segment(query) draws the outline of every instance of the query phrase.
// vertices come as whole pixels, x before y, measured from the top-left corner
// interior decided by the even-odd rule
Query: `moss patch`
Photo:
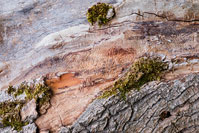
[[[21,119],[20,112],[23,106],[27,103],[34,98],[36,100],[37,108],[39,112],[40,114],[44,114],[40,112],[46,112],[41,109],[47,109],[49,106],[46,107],[46,105],[49,105],[49,102],[52,95],[52,92],[50,88],[45,85],[41,84],[33,84],[30,86],[26,84],[28,83],[22,83],[18,88],[12,87],[14,86],[9,86],[7,93],[14,96],[16,99],[19,95],[24,94],[26,94],[25,100],[8,101],[1,103],[0,104],[0,117],[2,118],[2,122],[5,127],[8,126],[10,126],[14,128],[15,130],[19,131],[23,128],[22,127],[29,123],[27,123],[22,121]]]
[[[12,87],[14,86],[9,86],[7,90],[8,95],[9,94],[14,94],[12,93],[16,92],[16,88]]]
[[[28,124],[22,121],[21,120],[20,111],[22,108],[25,102],[19,101],[15,101],[13,102],[8,102],[0,103],[0,117],[2,118],[2,122],[5,127],[7,126],[11,126],[12,127],[16,130],[19,131],[21,130],[23,126],[27,125]]]
[[[97,3],[97,4],[92,6],[92,7],[88,9],[87,14],[87,18],[88,22],[92,24],[92,25],[97,22],[98,22],[98,24],[99,26],[107,24],[115,15],[115,10],[111,5],[104,3]],[[112,17],[108,18],[107,17],[108,12],[111,8],[114,14]]]
[[[118,80],[110,90],[104,92],[100,98],[106,98],[115,94],[119,93],[121,96],[121,97],[125,99],[126,97],[126,92],[127,94],[130,90],[135,89],[139,90],[141,86],[151,81],[160,80],[163,74],[168,68],[168,64],[164,62],[163,62],[158,58],[141,58],[132,65],[131,69],[122,79]]]
[[[31,100],[34,98],[35,99],[37,103],[38,108],[39,112],[42,107],[43,109],[43,106],[50,101],[52,94],[52,92],[50,88],[45,85],[41,84],[34,84],[30,86],[29,87],[26,83],[22,83],[17,89],[12,86],[9,87],[7,92],[10,94],[14,95],[15,98],[20,95],[25,93],[26,95],[26,101],[30,101]],[[44,113],[38,112],[42,114]]]
[[[44,114],[46,110],[49,106],[49,102],[51,98],[52,94],[52,92],[50,88],[44,85],[38,84],[35,86],[35,91],[33,93],[33,99],[34,97],[37,102],[38,110],[40,114]]]

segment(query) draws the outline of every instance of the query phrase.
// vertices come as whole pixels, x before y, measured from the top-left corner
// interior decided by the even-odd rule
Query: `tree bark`
[[[114,132],[137,133],[183,133],[181,132],[192,133],[199,132],[199,80],[199,74],[192,74],[185,77],[171,81],[163,82],[152,82],[142,87],[140,91],[131,91],[128,95],[126,101],[121,99],[119,96],[113,96],[107,99],[98,99],[93,102],[75,123],[73,126],[66,128],[67,127],[61,129],[60,132],[65,132],[65,131],[74,133],[95,132],[101,132],[105,133]]]

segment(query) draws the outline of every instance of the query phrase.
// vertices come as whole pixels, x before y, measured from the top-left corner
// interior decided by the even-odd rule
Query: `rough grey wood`
[[[167,82],[152,82],[144,87],[139,91],[132,91],[128,96],[126,101],[121,100],[119,96],[114,96],[108,99],[98,99],[93,102],[76,122],[73,126],[65,128],[61,128],[60,132],[84,133],[91,132],[110,132],[145,133],[180,133],[184,132],[189,133],[194,133],[199,132],[199,74],[193,74],[182,78]],[[163,115],[166,111],[170,115]]]

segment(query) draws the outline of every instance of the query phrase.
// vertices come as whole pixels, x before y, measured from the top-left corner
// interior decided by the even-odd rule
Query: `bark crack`
[[[199,22],[199,19],[188,20],[176,19],[171,19],[167,18],[170,17],[165,15],[163,16],[164,15],[159,15],[155,13],[147,12],[143,12],[143,14],[132,12],[134,13],[129,14],[132,15],[139,15],[137,16],[145,17],[144,14],[148,14],[153,15],[157,17],[162,19],[166,19],[168,21],[181,22],[189,22],[187,23],[195,22]]]

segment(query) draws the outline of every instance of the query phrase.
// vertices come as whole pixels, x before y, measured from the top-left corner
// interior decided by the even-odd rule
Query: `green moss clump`
[[[97,22],[98,22],[98,24],[99,26],[107,24],[115,15],[115,10],[111,5],[104,3],[97,3],[97,4],[92,6],[92,7],[88,9],[87,14],[87,18],[88,22],[92,24],[92,25]],[[112,9],[114,14],[111,18],[107,18],[107,16],[109,9]]]
[[[36,102],[39,113],[42,114],[40,111],[45,112],[41,110],[43,109],[47,109],[46,104],[49,104],[50,98],[52,97],[52,93],[51,89],[47,86],[43,84],[34,84],[30,86],[25,83],[26,82],[22,83],[21,84],[18,88],[12,87],[14,86],[9,86],[7,93],[14,96],[15,98],[20,95],[25,93],[26,95],[26,97],[24,101],[23,100],[19,101],[11,101],[13,102],[8,101],[6,102],[0,103],[0,117],[2,118],[2,122],[5,127],[8,126],[10,126],[14,128],[15,130],[19,131],[23,128],[22,127],[29,123],[21,121],[20,111],[24,105],[34,98]],[[44,107],[45,105],[45,108]]]
[[[29,86],[24,82],[25,83],[21,83],[19,87],[16,89],[15,87],[11,86],[10,85],[7,91],[8,94],[13,95],[14,95],[15,98],[20,95],[27,91],[30,91],[31,87]],[[26,94],[26,99],[28,97]]]
[[[16,92],[16,88],[12,87],[14,86],[9,86],[7,92],[7,93],[11,95],[12,94],[15,92]]]
[[[16,92],[14,94],[15,98],[16,97],[24,93],[24,91],[29,89],[29,86],[24,83],[22,83],[18,88]]]
[[[45,111],[43,110],[46,110],[48,108],[49,102],[51,98],[52,94],[52,92],[50,88],[46,86],[41,84],[37,84],[35,87],[35,91],[33,93],[33,97],[37,102],[38,109],[40,114],[44,114]]]
[[[10,126],[14,128],[15,130],[19,131],[21,130],[23,126],[27,125],[27,123],[21,121],[20,111],[25,103],[26,102],[19,101],[15,101],[11,102],[10,101],[6,102],[0,103],[0,117],[2,118],[2,122],[5,127],[8,126]]]
[[[118,93],[117,89],[114,88],[116,87],[113,87],[109,89],[104,92],[103,93],[102,95],[98,97],[99,99],[106,98],[111,97],[109,96],[116,95]]]
[[[52,92],[50,88],[43,84],[35,84],[31,86],[29,86],[25,83],[22,83],[18,88],[18,89],[13,89],[15,90],[17,91],[11,93],[16,97],[24,93],[26,94],[26,101],[29,101],[34,98],[36,100],[37,104],[37,108],[41,114],[44,114],[40,112],[44,112],[40,109],[43,109],[47,102],[48,104],[50,100],[52,95]],[[14,90],[12,89],[10,89],[10,90]]]
[[[118,80],[110,90],[106,91],[102,94],[101,98],[105,98],[115,94],[118,92],[120,92],[121,97],[125,99],[126,97],[126,92],[127,94],[130,90],[135,89],[139,90],[141,86],[151,81],[160,80],[163,74],[168,68],[168,64],[164,62],[163,62],[158,58],[142,58],[140,59],[132,65],[131,69],[122,79]]]
[[[12,86],[9,86],[8,91],[7,89],[8,94],[11,94],[15,96],[16,97],[20,95],[25,93],[26,95],[26,100],[28,101],[34,98],[37,101],[43,101],[42,103],[44,103],[44,101],[48,101],[50,100],[52,93],[50,88],[45,85],[41,84],[35,84],[31,86],[29,86],[24,82],[25,83],[21,83],[19,87],[17,89]]]

